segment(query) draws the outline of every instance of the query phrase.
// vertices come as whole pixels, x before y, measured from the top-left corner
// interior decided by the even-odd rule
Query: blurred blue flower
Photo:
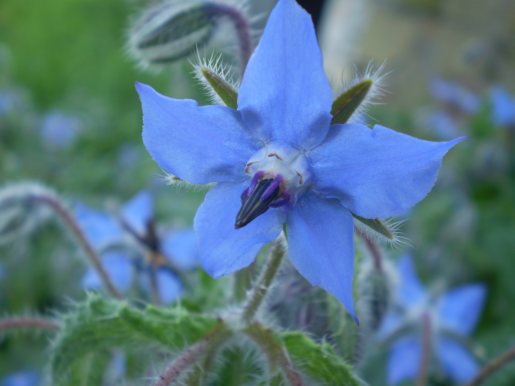
[[[13,95],[7,90],[0,90],[0,117],[1,117],[9,113],[13,108],[15,103],[13,99]]]
[[[77,117],[58,111],[52,111],[43,117],[40,126],[40,130],[41,136],[47,145],[59,148],[66,148],[71,145],[80,131],[82,126],[80,121]]]
[[[431,132],[435,134],[440,138],[445,139],[453,138],[459,135],[463,135],[462,125],[457,118],[448,112],[440,110],[436,110],[431,112],[425,116],[424,116],[422,121],[424,126]]]
[[[495,124],[499,126],[506,127],[515,127],[515,98],[510,95],[505,88],[499,86],[492,89],[490,96],[492,107],[492,117]]]
[[[442,158],[459,140],[442,143],[423,141],[377,125],[373,130],[361,124],[331,125],[332,90],[324,73],[321,55],[311,17],[293,0],[280,0],[271,15],[260,42],[247,67],[238,96],[238,111],[222,106],[199,106],[195,101],[172,99],[159,94],[147,85],[137,84],[143,108],[143,142],[155,161],[166,171],[192,184],[216,183],[197,212],[194,225],[199,241],[200,257],[203,267],[214,277],[220,277],[248,266],[264,244],[276,239],[286,223],[290,258],[300,273],[313,283],[335,295],[354,316],[352,289],[354,255],[353,248],[354,226],[351,212],[366,218],[388,217],[404,213],[428,194],[435,182]]]
[[[471,284],[459,287],[436,296],[425,289],[416,274],[411,257],[406,256],[398,262],[399,280],[394,298],[394,304],[391,311],[387,314],[378,333],[381,339],[386,339],[396,335],[401,335],[393,341],[390,351],[388,366],[388,384],[394,385],[406,380],[416,378],[419,371],[422,353],[422,332],[417,328],[424,316],[429,317],[431,332],[431,342],[432,349],[442,369],[450,378],[459,383],[467,382],[476,374],[479,369],[478,365],[472,354],[460,343],[460,339],[470,335],[477,323],[485,301],[486,289],[483,284]]]
[[[450,81],[446,81],[442,79],[433,79],[429,86],[430,92],[432,96],[443,103],[455,108],[462,112],[470,115],[475,113],[479,110],[480,104],[480,99],[478,96],[464,88],[463,86],[456,82]]]
[[[7,376],[0,380],[0,386],[38,386],[40,383],[40,378],[39,374],[33,371],[24,371],[22,372],[14,373]]]
[[[150,192],[143,190],[122,206],[118,216],[108,214],[93,210],[81,204],[76,206],[76,215],[78,223],[88,240],[101,254],[104,267],[115,285],[120,291],[125,292],[131,288],[137,276],[141,288],[147,292],[151,291],[150,277],[155,273],[158,293],[163,302],[169,303],[176,299],[183,292],[182,283],[178,275],[183,271],[192,269],[196,262],[197,249],[195,236],[193,230],[170,231],[163,234],[158,234],[155,225],[153,202]],[[100,278],[94,269],[89,268],[82,280],[82,285],[88,289],[100,289],[102,284]],[[137,252],[136,257],[130,250],[129,246],[136,246]]]

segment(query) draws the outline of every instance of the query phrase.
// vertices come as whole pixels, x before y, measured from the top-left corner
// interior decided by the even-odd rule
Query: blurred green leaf
[[[311,378],[324,384],[335,386],[357,386],[361,384],[359,380],[353,373],[351,367],[344,362],[336,353],[331,345],[327,343],[317,343],[302,333],[298,332],[286,332],[281,334],[281,339],[288,353],[296,367]]]
[[[63,385],[76,386],[72,381],[73,370],[78,361],[87,360],[89,354],[103,353],[114,348],[133,348],[138,346],[140,350],[147,346],[158,347],[170,351],[180,349],[201,339],[214,329],[220,323],[216,317],[192,314],[179,307],[164,309],[148,306],[142,310],[136,309],[123,302],[107,300],[97,295],[90,295],[87,301],[77,306],[74,311],[64,317],[62,332],[57,337],[53,345],[51,364],[51,374],[53,381]]]

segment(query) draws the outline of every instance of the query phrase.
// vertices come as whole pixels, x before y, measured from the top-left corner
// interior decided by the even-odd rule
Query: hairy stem
[[[241,10],[234,6],[212,2],[206,4],[207,12],[213,15],[219,15],[227,17],[234,25],[238,37],[242,68],[242,74],[243,74],[252,53],[252,40],[250,24],[247,18]]]
[[[200,341],[190,346],[177,357],[165,370],[159,377],[154,386],[168,386],[180,378],[189,367],[193,365],[205,355],[209,353],[212,347],[224,339],[228,333],[224,325],[221,322],[210,334]]]
[[[105,287],[112,296],[118,299],[122,298],[121,294],[117,290],[101,263],[101,259],[92,246],[86,238],[76,221],[74,217],[66,207],[57,199],[55,197],[43,195],[34,196],[35,199],[44,204],[49,206],[64,222],[76,237],[80,246],[81,246],[95,269],[99,275]]]
[[[244,332],[262,349],[268,360],[270,367],[274,367],[279,366],[288,382],[292,386],[304,386],[304,383],[300,374],[298,373],[290,359],[282,343],[278,342],[272,331],[259,323],[255,322],[248,326],[248,327]]]
[[[51,319],[44,318],[38,317],[15,317],[11,318],[0,319],[0,331],[11,330],[27,329],[32,330],[40,330],[57,331],[60,327],[59,323]]]
[[[374,264],[374,268],[375,268],[377,272],[383,272],[383,257],[381,253],[380,249],[376,242],[372,239],[363,231],[359,229],[356,229],[356,233],[361,237],[370,253],[373,259]]]
[[[422,316],[422,352],[419,369],[419,372],[416,383],[416,386],[426,386],[428,378],[429,367],[431,356],[431,322],[430,315],[425,312]]]
[[[277,273],[285,255],[285,247],[281,241],[276,241],[272,247],[268,260],[264,268],[254,286],[249,293],[243,307],[242,320],[246,325],[252,322],[262,303]]]
[[[515,347],[512,348],[490,361],[470,382],[464,386],[478,386],[508,363],[513,360],[515,360]]]

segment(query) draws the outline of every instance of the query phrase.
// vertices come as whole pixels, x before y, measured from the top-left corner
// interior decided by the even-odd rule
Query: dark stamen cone
[[[281,192],[281,188],[279,184],[270,192],[270,187],[275,183],[275,179],[263,179],[256,184],[252,191],[249,191],[247,196],[243,201],[242,206],[237,215],[235,223],[235,228],[238,229],[243,227],[268,210],[273,202],[280,197]]]

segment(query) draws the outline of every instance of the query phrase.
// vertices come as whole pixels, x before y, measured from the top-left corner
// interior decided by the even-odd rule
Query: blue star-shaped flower
[[[388,365],[388,384],[394,385],[408,379],[415,379],[419,371],[422,353],[422,337],[419,331],[415,331],[424,314],[429,318],[431,333],[431,344],[434,354],[438,360],[443,371],[456,382],[464,383],[470,380],[477,372],[479,368],[473,356],[456,338],[465,338],[472,332],[478,320],[485,301],[486,290],[483,284],[471,284],[459,287],[442,294],[435,296],[427,291],[417,277],[412,261],[409,256],[405,256],[398,264],[399,280],[394,299],[394,303],[391,312],[387,314],[378,332],[380,338],[385,339],[401,333],[394,341],[391,347]]]
[[[147,261],[134,261],[129,252],[122,247],[128,243],[136,244],[143,254],[167,260],[152,262],[157,266],[156,279],[159,295],[163,302],[169,303],[176,299],[182,292],[182,284],[174,272],[169,269],[171,264],[175,269],[186,270],[191,269],[195,265],[197,253],[196,238],[192,230],[171,231],[162,235],[158,234],[155,228],[153,201],[151,195],[148,191],[141,191],[121,208],[119,216],[115,217],[109,214],[90,209],[83,205],[78,205],[76,209],[77,220],[87,239],[101,255],[103,266],[115,285],[120,291],[125,292],[131,288],[138,268],[144,272],[139,276],[140,286],[149,293],[151,286],[149,277],[152,269],[152,264]],[[102,287],[101,280],[96,271],[90,267],[83,278],[82,283],[86,289],[98,289]]]
[[[352,286],[354,258],[353,248],[353,213],[366,218],[388,217],[404,213],[428,194],[435,182],[442,158],[459,140],[442,143],[422,141],[380,126],[373,129],[357,124],[331,125],[332,91],[323,70],[322,59],[311,17],[293,0],[280,0],[272,12],[260,42],[247,66],[239,92],[237,110],[221,106],[199,106],[194,100],[177,100],[160,95],[150,87],[142,84],[137,85],[143,108],[143,142],[155,161],[166,171],[192,184],[216,183],[197,212],[194,223],[199,243],[201,265],[214,277],[220,277],[246,267],[252,262],[263,245],[275,239],[286,224],[289,257],[300,273],[315,285],[319,285],[334,295],[353,313]]]
[[[515,126],[515,98],[511,97],[507,90],[499,86],[492,89],[490,97],[492,106],[492,114],[494,123],[499,126],[506,127],[510,127]]]

